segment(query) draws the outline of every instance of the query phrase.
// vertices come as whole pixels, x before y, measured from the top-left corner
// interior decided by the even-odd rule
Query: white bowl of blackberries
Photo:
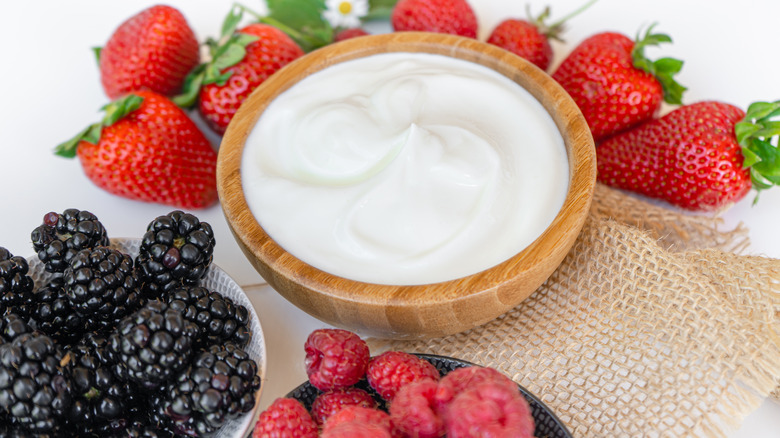
[[[24,258],[0,246],[0,437],[170,437],[174,436],[207,437],[244,436],[251,428],[265,370],[264,342],[257,315],[242,289],[212,262],[215,240],[211,226],[194,215],[177,210],[158,217],[139,229],[139,238],[110,238],[105,226],[88,210],[68,209],[60,213],[50,212],[29,229],[34,256]]]

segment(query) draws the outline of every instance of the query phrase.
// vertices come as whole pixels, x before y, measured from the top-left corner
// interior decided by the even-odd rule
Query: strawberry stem
[[[109,103],[101,108],[105,113],[104,117],[100,122],[90,125],[82,130],[77,135],[55,147],[54,153],[65,158],[74,158],[76,155],[76,151],[80,142],[85,141],[94,144],[99,143],[102,128],[112,125],[141,106],[144,98],[130,93],[129,95]]]
[[[659,59],[655,61],[651,61],[645,57],[644,52],[645,47],[652,46],[658,46],[663,43],[672,43],[671,38],[665,34],[655,34],[651,33],[656,24],[652,24],[647,30],[643,36],[637,35],[634,47],[631,54],[634,66],[655,76],[662,86],[664,95],[664,101],[671,104],[682,104],[682,95],[687,88],[675,81],[674,77],[681,69],[683,65],[683,61],[668,57]]]
[[[598,0],[590,0],[581,6],[577,9],[571,12],[558,20],[551,25],[551,27],[558,27],[562,25],[567,21],[572,18],[578,15],[587,9]]]
[[[560,36],[565,29],[565,25],[568,20],[578,15],[587,9],[598,0],[589,0],[588,2],[549,25],[545,24],[544,21],[550,16],[550,6],[546,7],[540,15],[536,17],[533,17],[530,11],[530,6],[526,4],[526,12],[531,22],[536,26],[540,33],[544,35],[548,38],[563,42]]]
[[[755,102],[749,106],[745,118],[735,125],[735,136],[742,149],[743,157],[743,167],[750,168],[752,186],[759,192],[780,184],[780,150],[777,145],[780,141],[780,114],[780,100],[773,102]],[[753,201],[754,205],[758,199],[758,193]]]

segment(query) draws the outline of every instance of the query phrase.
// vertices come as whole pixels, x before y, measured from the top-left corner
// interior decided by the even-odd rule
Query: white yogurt
[[[306,78],[280,95],[269,105],[248,137],[242,160],[241,174],[245,196],[253,216],[278,244],[303,261],[326,272],[354,280],[384,284],[405,285],[434,283],[467,276],[494,266],[523,250],[546,229],[560,210],[568,188],[568,161],[562,137],[548,113],[527,91],[504,76],[478,64],[433,54],[387,53],[336,64]]]

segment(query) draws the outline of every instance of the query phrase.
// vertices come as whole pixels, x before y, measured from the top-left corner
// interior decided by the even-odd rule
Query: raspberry
[[[398,390],[406,384],[425,378],[431,378],[438,381],[440,377],[439,371],[429,362],[409,353],[398,351],[388,351],[372,359],[369,363],[367,373],[367,379],[370,386],[386,401],[392,401]]]
[[[532,438],[535,430],[533,418],[528,404],[515,387],[511,389],[500,383],[484,381],[457,395],[450,405],[445,421],[448,438],[461,438],[495,436],[501,436],[521,438]]]
[[[350,406],[342,409],[330,417],[323,427],[321,437],[340,438],[393,438],[402,436],[394,427],[389,414],[378,409],[368,408],[360,406]]]
[[[457,395],[472,387],[480,384],[483,382],[491,382],[506,386],[509,390],[518,391],[516,383],[500,372],[492,368],[477,366],[471,366],[469,367],[457,368],[441,378],[435,399],[435,406],[437,411],[446,416],[448,406]]]
[[[391,16],[391,25],[395,31],[422,31],[459,35],[476,39],[478,27],[477,18],[472,8],[466,0],[399,0],[394,7]]]
[[[389,412],[394,426],[401,432],[408,436],[413,436],[419,438],[438,438],[445,434],[444,421],[435,409],[435,396],[439,384],[434,380],[426,378],[403,386],[397,393],[390,407]]]
[[[352,38],[369,35],[369,33],[362,28],[348,28],[337,32],[334,37],[334,42],[337,42]]]
[[[278,398],[264,411],[260,415],[253,431],[252,438],[269,438],[273,437],[294,438],[316,438],[318,435],[318,429],[317,425],[302,403],[292,398]]]
[[[304,346],[306,354],[305,361],[306,370],[310,383],[317,388],[323,391],[351,386],[359,381],[365,374],[370,357],[368,345],[354,333],[346,330],[336,329],[320,329],[312,332],[307,339]]]
[[[351,422],[343,423],[336,427],[329,429],[321,434],[321,437],[326,438],[393,438],[393,434],[380,425],[360,422],[356,421],[357,422]]]
[[[377,403],[368,392],[359,388],[351,387],[332,390],[323,393],[317,396],[311,407],[311,415],[319,425],[324,424],[329,417],[347,406],[362,406],[368,408],[377,408]]]

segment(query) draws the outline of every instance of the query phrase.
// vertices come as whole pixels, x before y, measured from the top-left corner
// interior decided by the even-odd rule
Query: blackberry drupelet
[[[115,362],[108,348],[108,339],[100,333],[89,333],[66,353],[67,373],[71,381],[72,395],[72,403],[67,418],[71,425],[82,436],[93,434],[99,436],[106,433],[123,431],[130,422],[130,418],[140,409],[141,397],[137,388],[128,382],[123,381],[114,375]]]
[[[7,314],[0,316],[0,345],[4,343],[9,343],[21,335],[32,332],[33,331],[22,317],[14,313],[7,313]]]
[[[221,344],[227,342],[231,342],[242,348],[248,343],[251,337],[251,333],[248,326],[249,322],[249,312],[243,305],[237,304],[231,299],[216,292],[200,286],[184,286],[173,290],[166,298],[167,303],[173,308],[181,311],[186,318],[196,322],[203,329],[201,343],[206,345]]]
[[[110,438],[171,438],[175,436],[173,433],[163,428],[160,428],[150,425],[138,423],[132,423],[125,429],[120,432],[109,435]]]
[[[46,214],[43,219],[43,224],[34,229],[31,234],[33,246],[39,258],[45,265],[47,272],[64,272],[71,258],[81,250],[101,246],[108,246],[110,242],[104,227],[95,215],[87,211],[75,209],[68,209],[60,214],[52,212]]]
[[[251,410],[255,404],[255,395],[261,384],[257,371],[257,365],[244,350],[230,343],[222,345],[214,345],[196,355],[189,367],[172,381],[161,391],[163,413],[171,419],[174,431],[179,434],[196,437],[212,436],[225,422]]]
[[[41,333],[27,333],[19,336],[11,342],[0,345],[0,415],[4,414],[22,430],[37,434],[51,433],[57,429],[60,420],[69,408],[71,403],[70,384],[61,367],[63,353],[51,338]]]
[[[81,250],[72,257],[63,275],[65,291],[71,306],[85,321],[88,329],[112,327],[117,321],[135,311],[140,306],[140,298],[138,294],[132,257],[112,248],[102,246]]]
[[[29,267],[26,259],[22,257],[14,255],[4,247],[0,247],[0,315],[10,312],[15,313],[23,317],[27,317],[30,312],[34,286],[33,279],[28,275]]]
[[[30,324],[32,328],[43,332],[62,344],[72,344],[78,341],[87,330],[84,319],[72,308],[64,288],[64,280],[62,276],[57,276],[34,292],[34,299],[30,316]]]
[[[160,301],[155,300],[149,302],[132,314],[120,321],[109,336],[109,348],[117,362],[116,374],[121,378],[125,378],[149,390],[153,390],[158,388],[188,364],[201,330],[195,323],[184,318],[183,314]]]
[[[177,210],[163,216],[159,216],[150,223],[142,239],[136,262],[143,293],[150,298],[160,298],[163,293],[183,284],[195,286],[206,273],[212,261],[215,242],[213,231],[209,224],[201,221],[194,215]]]

